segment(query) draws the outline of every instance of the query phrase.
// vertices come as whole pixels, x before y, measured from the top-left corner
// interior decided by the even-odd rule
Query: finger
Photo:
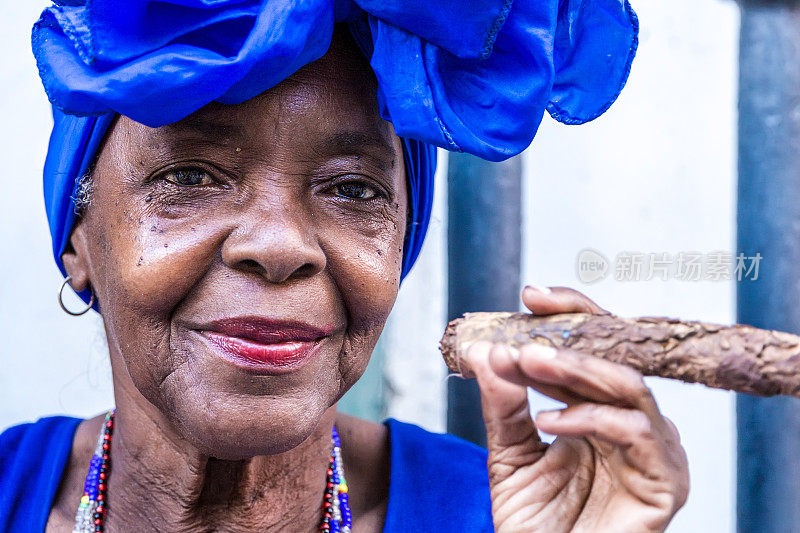
[[[487,439],[501,446],[513,445],[528,439],[533,435],[538,441],[538,435],[528,409],[527,394],[525,387],[505,381],[495,373],[489,362],[490,355],[495,358],[502,357],[495,346],[486,342],[477,342],[468,349],[466,355],[471,368],[477,379],[480,389],[483,415],[487,430]]]
[[[487,433],[487,446],[489,450],[490,477],[493,483],[498,483],[510,475],[518,468],[537,460],[548,446],[542,443],[535,425],[530,415],[525,387],[506,381],[495,373],[489,361],[490,357],[494,358],[511,357],[503,346],[495,347],[485,342],[479,342],[471,345],[466,354],[471,368],[475,374],[480,388],[482,411]]]
[[[596,439],[620,448],[623,458],[628,465],[641,472],[663,472],[669,462],[668,451],[674,448],[674,439],[669,429],[665,432],[659,427],[642,411],[601,404],[583,403],[560,410],[539,412],[534,421],[542,430],[560,437],[580,437]]]
[[[553,287],[551,288],[526,286],[522,292],[522,300],[526,307],[535,315],[541,316],[562,313],[610,314],[585,295],[573,289],[565,287]]]
[[[497,375],[507,380],[522,386],[530,387],[549,397],[567,404],[572,404],[585,401],[585,399],[560,386],[532,382],[528,376],[521,372],[518,366],[519,349],[512,347],[507,347],[503,346],[507,351],[500,349],[491,351],[489,360],[490,364]]]
[[[585,402],[562,409],[538,412],[535,418],[536,425],[543,431],[560,436],[571,437],[595,437],[612,444],[625,447],[652,441],[654,437],[655,431],[649,418],[642,411],[603,404]]]
[[[584,401],[610,404],[642,410],[651,418],[660,424],[664,424],[663,418],[654,399],[641,374],[628,367],[568,349],[558,350],[535,342],[520,348],[518,358],[513,365],[508,365],[498,369],[499,375],[512,383],[530,386],[545,394],[570,405]],[[560,397],[552,396],[543,385],[554,387],[561,393]]]

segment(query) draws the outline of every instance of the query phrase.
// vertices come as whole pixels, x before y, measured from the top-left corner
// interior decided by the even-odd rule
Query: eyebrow
[[[178,122],[166,125],[165,124],[164,128],[178,132],[188,130],[201,134],[204,138],[213,138],[221,136],[228,138],[234,137],[243,133],[241,124],[237,121],[226,121],[205,117],[201,115],[197,116],[191,115]]]
[[[394,147],[384,136],[378,133],[369,133],[357,130],[343,130],[328,134],[322,133],[313,139],[314,143],[324,149],[327,154],[358,154],[370,152],[387,159],[392,159],[396,156]],[[163,128],[176,132],[183,132],[190,131],[198,134],[208,140],[221,138],[228,140],[244,135],[244,129],[240,121],[211,118],[199,115],[187,117],[181,121],[163,126]]]
[[[322,139],[322,144],[331,148],[339,152],[362,152],[366,150],[375,150],[388,157],[394,157],[395,153],[393,146],[382,135],[374,134],[370,134],[360,131],[338,131]]]

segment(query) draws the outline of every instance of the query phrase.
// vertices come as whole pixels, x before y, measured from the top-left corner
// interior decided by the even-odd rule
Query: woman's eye
[[[208,172],[198,168],[189,168],[185,169],[178,169],[169,172],[163,177],[168,181],[180,186],[192,186],[209,185],[213,183],[213,180]]]
[[[376,190],[363,182],[353,181],[339,184],[335,187],[337,195],[350,199],[366,200],[371,199],[377,196]]]

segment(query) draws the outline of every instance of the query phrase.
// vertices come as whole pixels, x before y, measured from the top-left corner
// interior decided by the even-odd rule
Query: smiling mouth
[[[324,329],[299,322],[267,319],[262,317],[241,317],[215,321],[198,331],[208,341],[215,353],[241,367],[276,373],[288,372],[300,366],[317,352],[322,340],[332,334],[333,327]]]

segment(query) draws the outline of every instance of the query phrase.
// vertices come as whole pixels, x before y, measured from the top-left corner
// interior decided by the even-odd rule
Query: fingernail
[[[533,343],[528,346],[528,353],[532,356],[541,359],[554,359],[557,355],[557,350],[552,347],[537,343]]]
[[[510,346],[507,348],[512,360],[515,362],[518,362],[520,358],[520,350],[512,346]]]
[[[543,294],[551,294],[551,289],[547,287],[539,286],[534,286],[530,285],[525,288],[527,289],[542,293]]]

